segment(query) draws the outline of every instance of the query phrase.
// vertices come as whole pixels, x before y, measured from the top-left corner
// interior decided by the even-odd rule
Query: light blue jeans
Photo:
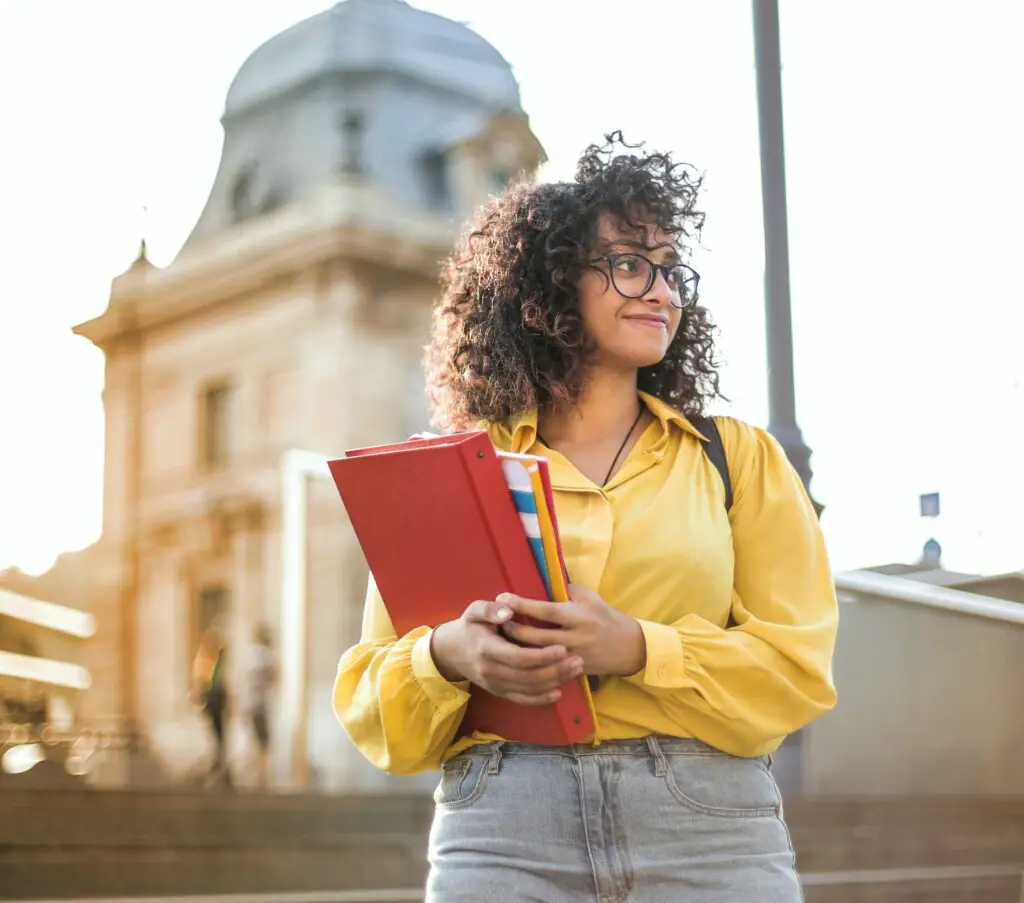
[[[436,812],[430,836],[426,903],[498,903],[528,901],[549,903],[799,903],[803,899],[788,831],[782,819],[780,794],[765,759],[740,759],[717,751],[699,741],[651,737],[643,740],[608,742],[599,747],[540,747],[503,743],[482,745],[448,761],[435,794]]]

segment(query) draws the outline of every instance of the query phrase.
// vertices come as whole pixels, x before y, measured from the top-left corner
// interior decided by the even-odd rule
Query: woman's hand
[[[493,694],[523,705],[546,705],[554,702],[562,696],[558,687],[583,673],[583,663],[579,656],[571,655],[562,644],[543,644],[544,648],[520,647],[501,636],[499,628],[508,628],[512,612],[509,606],[495,601],[477,601],[472,603],[458,620],[445,623],[435,628],[431,637],[431,654],[440,673],[449,681],[468,680]]]
[[[646,665],[646,644],[642,629],[636,620],[604,602],[596,593],[582,587],[569,586],[570,602],[558,603],[525,599],[511,594],[502,594],[497,601],[506,605],[515,613],[552,624],[550,628],[533,627],[509,622],[504,628],[508,635],[527,646],[536,647],[562,646],[583,661],[586,674],[594,676],[628,676],[638,672]]]

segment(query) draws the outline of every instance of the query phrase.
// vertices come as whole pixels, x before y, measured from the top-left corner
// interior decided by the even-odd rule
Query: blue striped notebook
[[[522,463],[509,459],[502,459],[502,468],[518,513],[535,559],[549,598],[552,598],[551,582],[547,567],[533,486],[530,475]]]

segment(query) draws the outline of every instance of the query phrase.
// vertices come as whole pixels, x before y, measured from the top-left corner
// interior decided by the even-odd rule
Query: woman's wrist
[[[623,640],[621,644],[621,658],[616,669],[616,676],[627,677],[639,673],[646,665],[647,656],[646,643],[646,638],[639,622],[635,618],[627,617],[627,627],[623,632]]]
[[[441,676],[451,684],[467,680],[453,660],[455,650],[457,646],[453,643],[455,628],[458,622],[453,621],[441,624],[432,630],[429,647],[434,664]]]

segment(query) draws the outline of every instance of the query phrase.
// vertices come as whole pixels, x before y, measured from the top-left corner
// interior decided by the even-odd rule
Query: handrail
[[[91,676],[88,670],[80,665],[38,657],[23,655],[0,650],[0,677],[4,677],[32,681],[75,690],[87,690],[91,685]]]
[[[941,866],[851,870],[801,874],[801,883],[805,886],[841,886],[853,884],[884,884],[917,881],[944,881],[1012,877],[1019,877],[1024,891],[1024,863],[1001,865],[983,865]]]
[[[86,639],[92,637],[96,631],[96,619],[91,613],[16,593],[5,589],[0,589],[0,615],[9,617],[78,638]]]
[[[838,590],[870,595],[903,602],[1006,622],[1024,624],[1024,604],[984,596],[955,589],[923,583],[901,577],[865,571],[838,572],[833,579]]]

